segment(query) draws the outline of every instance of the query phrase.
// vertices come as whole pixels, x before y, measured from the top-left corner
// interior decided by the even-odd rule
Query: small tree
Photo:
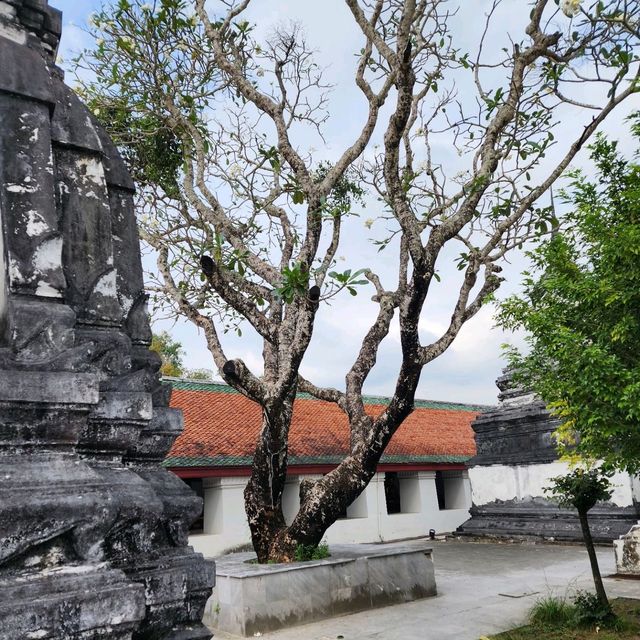
[[[589,557],[593,579],[599,603],[606,612],[612,615],[612,611],[605,591],[600,572],[596,553],[588,521],[588,512],[599,502],[607,501],[613,495],[609,479],[612,472],[605,472],[598,468],[587,469],[577,468],[564,476],[559,476],[551,479],[552,483],[545,491],[551,494],[561,506],[575,508],[578,512],[583,538]]]
[[[599,137],[591,149],[598,173],[592,181],[580,172],[572,172],[572,187],[565,197],[571,208],[558,233],[538,246],[530,255],[534,269],[525,275],[523,292],[506,300],[501,306],[499,321],[504,328],[525,328],[530,349],[526,355],[512,349],[508,354],[517,378],[523,385],[536,391],[562,421],[556,436],[564,455],[604,461],[605,466],[635,473],[640,469],[640,286],[640,168],[621,157],[614,142]],[[633,128],[636,137],[640,136],[640,125]]]
[[[158,300],[202,328],[216,365],[227,382],[262,407],[263,422],[245,495],[248,520],[258,559],[292,560],[298,545],[317,545],[328,528],[369,482],[389,441],[411,411],[422,368],[446,351],[462,328],[500,286],[501,261],[512,250],[555,224],[552,209],[537,204],[608,115],[638,89],[637,28],[640,9],[636,0],[592,2],[542,0],[522,4],[522,31],[507,33],[499,17],[502,1],[488,1],[484,29],[474,51],[464,51],[451,29],[454,12],[464,10],[477,20],[477,3],[456,4],[442,0],[344,0],[362,45],[354,64],[354,79],[364,111],[352,139],[329,160],[319,160],[308,141],[322,136],[330,90],[299,25],[279,29],[259,40],[246,14],[251,1],[118,0],[93,17],[96,48],[83,57],[95,80],[84,84],[82,92],[127,157],[139,187],[142,237],[157,252],[158,270],[151,288]],[[340,406],[349,422],[351,449],[343,461],[308,490],[292,523],[287,526],[282,509],[293,402],[299,389]],[[341,293],[355,294],[363,285],[373,288],[374,317],[340,389],[320,388],[299,374],[312,337],[315,319],[324,302]],[[385,283],[374,268],[338,270],[336,257],[355,202],[366,194],[377,198],[377,214],[366,224],[383,227],[375,241],[380,248],[394,247],[396,273]],[[395,318],[399,321],[402,359],[390,404],[377,416],[366,413],[362,390]],[[418,329],[428,295],[437,285],[442,263],[453,258],[459,274],[448,287],[455,292],[449,326],[425,344]],[[240,359],[227,358],[220,333],[240,329],[238,319],[244,319],[262,339],[263,375],[258,376]],[[589,123],[576,127],[566,110],[590,108]],[[460,158],[448,166],[438,150],[456,148]],[[569,140],[560,147],[553,136],[560,119]],[[582,96],[594,94],[594,104],[585,104]],[[502,38],[504,49],[488,44]]]
[[[157,352],[160,356],[162,361],[160,371],[162,375],[174,377],[180,377],[184,374],[183,361],[184,351],[180,342],[173,339],[167,331],[162,331],[160,334],[153,334],[150,350]]]
[[[208,381],[213,379],[213,371],[209,369],[203,368],[199,368],[195,369],[186,369],[183,376],[191,380],[199,380]]]

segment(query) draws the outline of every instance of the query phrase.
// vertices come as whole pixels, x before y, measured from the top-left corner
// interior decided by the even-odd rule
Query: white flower
[[[367,229],[371,229],[372,226],[374,222],[375,221],[371,218],[369,218],[364,221],[364,225]]]
[[[561,9],[567,17],[572,17],[578,14],[580,9],[581,1],[583,0],[562,0],[561,5]]]
[[[141,10],[144,11],[150,11],[152,10],[152,6],[149,4],[144,4],[141,6]]]
[[[95,108],[94,110],[93,108],[93,114],[97,116],[99,116],[101,111],[100,110],[99,108]]]
[[[228,175],[233,178],[238,177],[241,173],[241,169],[240,167],[236,162],[229,167],[228,171]]]
[[[99,38],[96,40],[96,44],[99,46],[100,46],[104,45],[105,41],[103,38]]]

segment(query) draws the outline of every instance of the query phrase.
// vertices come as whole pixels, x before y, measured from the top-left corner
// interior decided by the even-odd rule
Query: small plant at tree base
[[[607,611],[610,617],[614,616],[607,598],[600,572],[594,545],[588,522],[587,512],[599,502],[607,501],[612,494],[610,479],[612,472],[595,467],[590,469],[576,468],[565,476],[558,476],[551,479],[552,485],[545,488],[545,492],[552,495],[561,507],[574,507],[578,513],[584,541],[588,553],[598,601],[600,609]]]
[[[322,542],[316,546],[300,544],[296,547],[295,554],[295,561],[300,561],[319,560],[324,559],[330,556],[328,544],[326,542]]]
[[[574,605],[574,618],[576,626],[609,626],[616,621],[616,617],[609,605],[603,606],[600,601],[597,594],[579,590],[576,594],[573,601]]]

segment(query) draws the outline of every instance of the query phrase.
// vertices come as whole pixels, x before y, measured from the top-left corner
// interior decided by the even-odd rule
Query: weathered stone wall
[[[580,525],[575,511],[558,507],[546,497],[544,490],[551,478],[566,473],[569,465],[559,461],[552,434],[559,424],[548,412],[544,403],[533,395],[513,387],[508,373],[496,381],[500,390],[498,407],[480,415],[473,424],[478,454],[470,462],[469,476],[471,483],[472,497],[471,518],[457,530],[465,535],[508,537],[527,537],[575,541],[582,540]],[[633,477],[619,473],[613,479],[614,493],[609,503],[596,505],[588,514],[594,539],[601,542],[610,541],[627,532],[638,518],[639,505]]]
[[[62,16],[44,0],[0,0],[0,479],[0,626],[3,638],[161,639],[184,640],[211,637],[200,620],[214,580],[213,566],[187,546],[187,529],[199,511],[199,500],[178,478],[158,466],[182,427],[180,412],[167,407],[171,390],[159,382],[157,356],[148,350],[150,337],[133,205],[133,185],[120,157],[103,130],[64,82],[54,63]]]

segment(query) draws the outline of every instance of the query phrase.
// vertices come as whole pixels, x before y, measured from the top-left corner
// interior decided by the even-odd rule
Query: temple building
[[[393,437],[370,484],[326,534],[327,543],[349,543],[387,541],[426,536],[432,528],[437,533],[452,532],[467,519],[471,501],[467,462],[476,452],[471,424],[483,406],[416,400],[416,409]],[[251,461],[261,424],[260,407],[223,383],[173,379],[172,406],[183,410],[185,429],[163,463],[192,487],[204,500],[203,514],[191,529],[190,542],[197,551],[210,558],[251,541],[244,509],[243,491],[250,475]],[[332,470],[349,452],[348,420],[336,405],[300,393],[295,402],[290,438],[288,479],[283,498],[284,517],[291,522],[299,507],[300,479],[318,477]],[[364,402],[373,416],[385,407],[385,398],[367,397]]]
[[[416,409],[394,435],[370,484],[326,534],[329,544],[388,541],[427,536],[431,531],[481,537],[522,538],[568,541],[582,540],[576,512],[558,507],[543,493],[551,478],[567,472],[568,464],[559,460],[552,435],[558,424],[538,397],[513,387],[508,373],[497,380],[500,391],[496,407],[416,400]],[[205,500],[202,514],[192,527],[189,541],[197,551],[211,558],[251,542],[245,514],[243,492],[251,471],[252,456],[261,425],[261,408],[224,383],[173,379],[172,406],[183,410],[185,427],[163,463]],[[291,523],[299,507],[300,480],[316,478],[332,470],[348,454],[349,438],[347,420],[337,406],[300,393],[295,403],[290,438],[288,480],[282,500],[286,520]],[[607,543],[627,533],[640,517],[640,480],[620,472],[613,477],[614,493],[609,503],[597,505],[589,514],[594,540]],[[368,397],[364,402],[373,416],[385,407],[386,398]]]

